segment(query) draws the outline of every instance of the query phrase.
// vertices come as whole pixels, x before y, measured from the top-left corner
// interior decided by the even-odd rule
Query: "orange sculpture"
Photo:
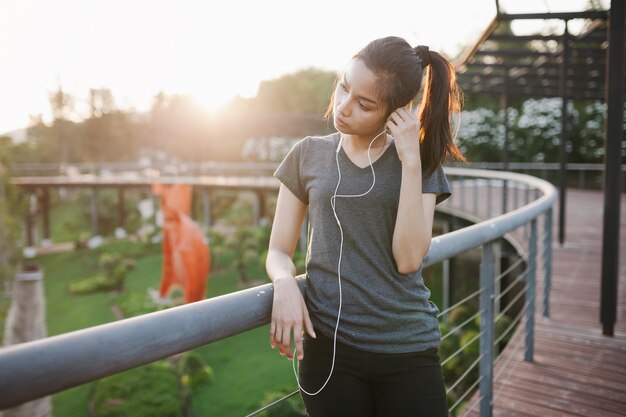
[[[200,228],[189,216],[191,204],[192,186],[180,184],[168,186],[156,182],[152,186],[152,192],[160,197],[161,207],[164,215],[163,236],[163,252],[162,275],[160,290],[160,296],[165,297],[173,285],[179,285],[183,290],[184,298],[187,303],[198,301],[204,299],[209,276],[211,258],[209,248],[204,240],[204,236]]]

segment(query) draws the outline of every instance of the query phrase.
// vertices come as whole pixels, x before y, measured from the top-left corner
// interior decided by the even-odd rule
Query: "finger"
[[[307,332],[311,337],[316,338],[316,335],[313,326],[312,322],[308,313],[308,311],[305,307],[304,312],[304,320],[305,328]]]
[[[303,332],[302,325],[301,323],[297,323],[294,327],[294,331],[293,336],[295,345],[296,353],[298,360],[302,360],[303,356],[303,345],[302,340],[303,340],[302,336]]]
[[[390,121],[394,123],[394,124],[399,125],[403,120],[399,115],[397,111],[395,111],[389,116],[388,121]]]
[[[274,336],[275,340],[275,343],[277,343],[279,348],[279,352],[283,355],[283,352],[281,344],[282,336],[282,327],[279,325],[278,325],[275,332]]]
[[[283,353],[290,359],[292,358],[293,354],[291,350],[291,326],[290,326],[285,329],[283,329],[282,340]]]
[[[415,118],[415,116],[413,112],[409,109],[405,107],[398,109],[398,112],[401,117],[406,121],[407,120],[414,120]]]
[[[399,129],[398,125],[391,120],[390,120],[386,122],[386,126],[389,131],[394,137],[397,136],[398,131]]]
[[[276,326],[274,321],[271,322],[270,331],[270,344],[273,350],[276,346],[276,340],[274,336],[275,330],[276,330]]]
[[[394,112],[401,121],[405,121],[410,117],[407,113],[405,109],[406,108],[399,108]]]

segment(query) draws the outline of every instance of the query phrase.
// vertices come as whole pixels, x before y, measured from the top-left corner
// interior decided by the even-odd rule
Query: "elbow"
[[[397,268],[399,273],[405,275],[414,273],[420,270],[426,253],[422,251],[417,251],[407,256],[399,258],[401,259],[396,259]]]
[[[411,274],[417,272],[420,268],[422,264],[423,258],[415,258],[415,259],[404,261],[406,262],[397,263],[397,268],[399,273],[404,275]]]
[[[399,256],[395,256],[396,264],[398,272],[405,275],[414,273],[420,270],[422,266],[424,260],[429,250],[429,246],[424,248],[415,248],[415,250],[410,253],[406,253]]]

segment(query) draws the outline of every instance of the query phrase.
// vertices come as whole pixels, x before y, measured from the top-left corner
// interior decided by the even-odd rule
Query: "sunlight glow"
[[[449,0],[428,3],[388,0],[383,7],[365,8],[361,3],[326,0],[305,3],[282,0],[253,1],[237,0],[219,3],[191,0],[85,2],[81,0],[4,0],[0,8],[0,61],[9,65],[0,65],[0,133],[28,126],[30,114],[42,114],[46,121],[50,120],[48,94],[56,89],[58,83],[76,99],[74,119],[85,117],[86,99],[90,88],[110,88],[119,109],[148,110],[153,98],[158,92],[189,95],[206,110],[215,110],[235,96],[252,97],[261,81],[312,66],[338,72],[354,53],[372,39],[393,34],[403,37],[413,44],[425,44],[452,57],[477,39],[495,15],[495,0]],[[587,0],[528,0],[528,11],[583,10]],[[501,0],[500,4],[506,7],[519,4],[512,0]]]

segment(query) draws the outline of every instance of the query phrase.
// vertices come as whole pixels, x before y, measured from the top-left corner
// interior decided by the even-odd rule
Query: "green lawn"
[[[115,320],[111,307],[129,297],[146,297],[148,287],[156,288],[160,285],[161,264],[160,245],[147,245],[125,241],[115,241],[94,250],[75,251],[41,256],[39,260],[44,269],[47,312],[48,335],[55,335],[105,323]],[[281,390],[291,392],[297,388],[291,363],[269,347],[269,329],[267,325],[248,332],[196,349],[214,371],[215,379],[212,383],[201,386],[194,394],[191,402],[193,411],[199,416],[233,416],[244,415],[260,407],[264,396],[271,391]],[[136,268],[130,272],[126,280],[126,294],[100,293],[76,296],[68,294],[67,288],[70,282],[89,276],[96,272],[98,257],[102,252],[116,252],[136,257]],[[88,398],[93,382],[53,395],[54,416],[88,417]],[[212,297],[242,289],[234,273],[224,269],[210,276],[207,296]],[[259,265],[250,269],[250,276],[266,279]],[[0,300],[0,321],[4,322],[8,302]],[[440,290],[432,287],[433,297],[439,297]]]
[[[198,416],[213,416],[240,415],[257,409],[266,392],[278,389],[295,389],[295,382],[291,368],[291,363],[270,349],[268,341],[268,326],[264,327],[197,349],[215,373],[215,381],[202,387],[192,398],[192,406]],[[148,287],[157,288],[160,283],[161,265],[160,246],[154,245],[137,258],[136,269],[129,274],[126,281],[127,295],[116,295],[104,293],[76,296],[68,295],[67,288],[70,282],[91,275],[96,271],[98,255],[105,251],[132,253],[143,252],[143,245],[127,242],[114,242],[93,250],[75,251],[41,256],[39,260],[44,270],[47,313],[48,336],[55,335],[105,323],[115,320],[111,306],[130,294],[145,295]],[[88,417],[88,395],[94,383],[90,383],[53,395],[54,416]],[[212,297],[242,289],[233,273],[222,272],[211,275],[208,287],[208,296]],[[0,319],[3,325],[9,300],[3,299],[0,303]],[[258,276],[259,268],[253,268],[251,274]]]

